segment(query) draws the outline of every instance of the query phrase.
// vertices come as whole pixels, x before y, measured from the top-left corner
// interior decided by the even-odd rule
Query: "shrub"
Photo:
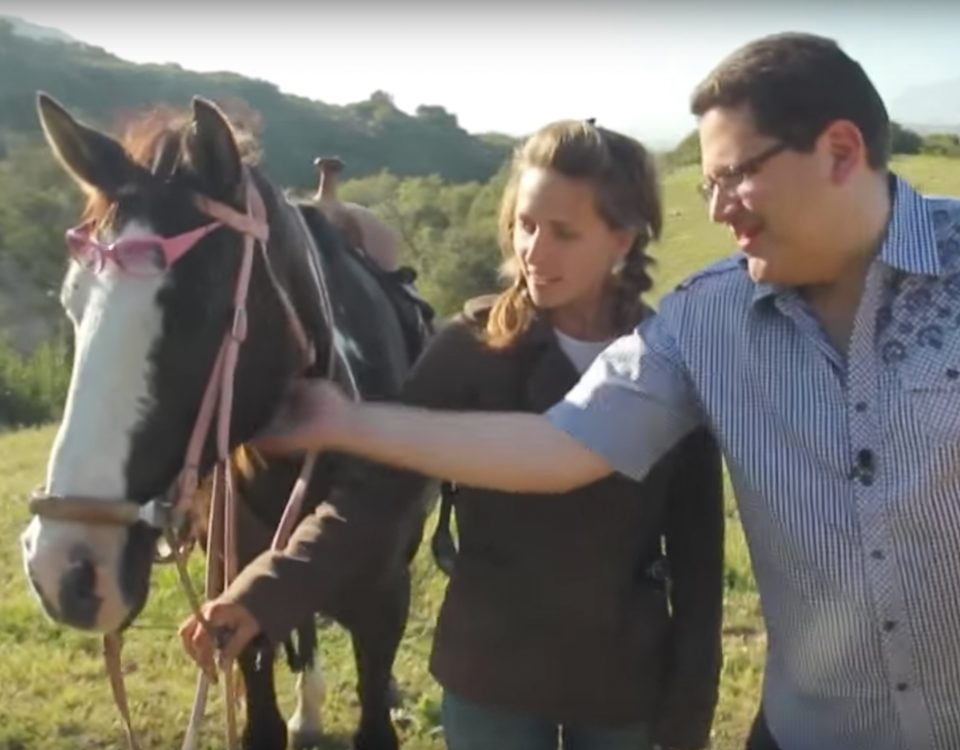
[[[20,355],[6,340],[0,339],[0,426],[8,428],[36,425],[56,420],[61,414],[69,383],[71,367],[69,344],[62,340],[52,340],[41,345],[29,356]]]

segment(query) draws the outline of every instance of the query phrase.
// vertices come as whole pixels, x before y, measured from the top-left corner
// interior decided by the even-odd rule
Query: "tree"
[[[435,105],[419,105],[416,110],[416,114],[417,118],[423,121],[440,125],[444,127],[459,128],[459,124],[456,116],[448,112],[444,107]]]
[[[900,125],[899,123],[891,120],[891,152],[895,154],[919,154],[923,144],[923,138],[917,133]]]
[[[399,176],[438,174],[451,181],[487,180],[497,170],[510,149],[494,140],[477,138],[456,125],[456,118],[441,107],[426,106],[423,118],[400,111],[388,91],[374,91],[366,101],[340,107],[282,93],[275,84],[230,73],[199,73],[168,65],[137,65],[87,45],[34,40],[13,34],[9,24],[0,24],[0,71],[16,74],[0,74],[0,141],[12,133],[36,138],[39,132],[35,106],[36,90],[46,90],[88,123],[116,131],[119,118],[146,112],[160,105],[186,111],[194,94],[210,98],[255,127],[263,156],[263,164],[270,176],[283,185],[305,187],[314,183],[313,157],[324,154],[336,154],[344,158],[353,177],[373,174],[384,168]]]
[[[953,157],[960,157],[960,136],[955,134],[943,133],[927,135],[923,140],[923,144],[921,149],[922,153],[933,155]]]

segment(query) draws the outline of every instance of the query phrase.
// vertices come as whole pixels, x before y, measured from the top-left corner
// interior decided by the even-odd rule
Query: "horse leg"
[[[294,713],[287,723],[293,748],[297,750],[318,746],[322,739],[322,729],[321,710],[325,697],[326,689],[322,671],[317,655],[317,643],[316,624],[311,616],[308,622],[297,628],[296,655],[290,653],[290,667],[297,672],[297,705]]]
[[[403,567],[391,584],[370,594],[364,606],[358,609],[349,625],[358,673],[358,694],[361,712],[359,726],[354,736],[354,750],[398,750],[398,741],[390,716],[390,708],[394,697],[392,687],[392,667],[405,626],[409,607],[411,584],[409,570]]]
[[[242,734],[241,743],[243,750],[287,750],[287,728],[277,706],[273,672],[274,650],[263,638],[257,638],[243,650],[239,658],[239,665],[243,676],[246,696],[247,721]]]

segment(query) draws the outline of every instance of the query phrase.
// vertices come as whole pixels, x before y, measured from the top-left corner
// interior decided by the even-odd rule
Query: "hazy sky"
[[[694,126],[686,106],[690,90],[722,56],[751,38],[778,31],[806,30],[831,36],[864,65],[897,118],[895,99],[910,86],[960,77],[960,1],[833,0],[701,1],[590,0],[586,2],[397,0],[389,4],[369,0],[315,1],[262,0],[256,4],[174,0],[114,3],[101,0],[0,1],[0,12],[59,29],[135,62],[175,62],[194,70],[229,70],[275,82],[282,90],[337,104],[365,99],[375,89],[390,91],[399,107],[412,112],[421,103],[444,105],[470,132],[493,130],[520,135],[560,117],[596,117],[600,123],[658,143],[673,142]]]

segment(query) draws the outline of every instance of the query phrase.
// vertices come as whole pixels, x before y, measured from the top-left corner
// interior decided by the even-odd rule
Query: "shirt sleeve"
[[[570,392],[545,415],[555,425],[608,461],[615,470],[635,480],[641,480],[659,459],[686,434],[705,422],[697,395],[684,365],[676,339],[671,330],[671,319],[679,318],[677,305],[664,300],[663,312],[645,320],[637,329],[613,342],[594,362]]]

